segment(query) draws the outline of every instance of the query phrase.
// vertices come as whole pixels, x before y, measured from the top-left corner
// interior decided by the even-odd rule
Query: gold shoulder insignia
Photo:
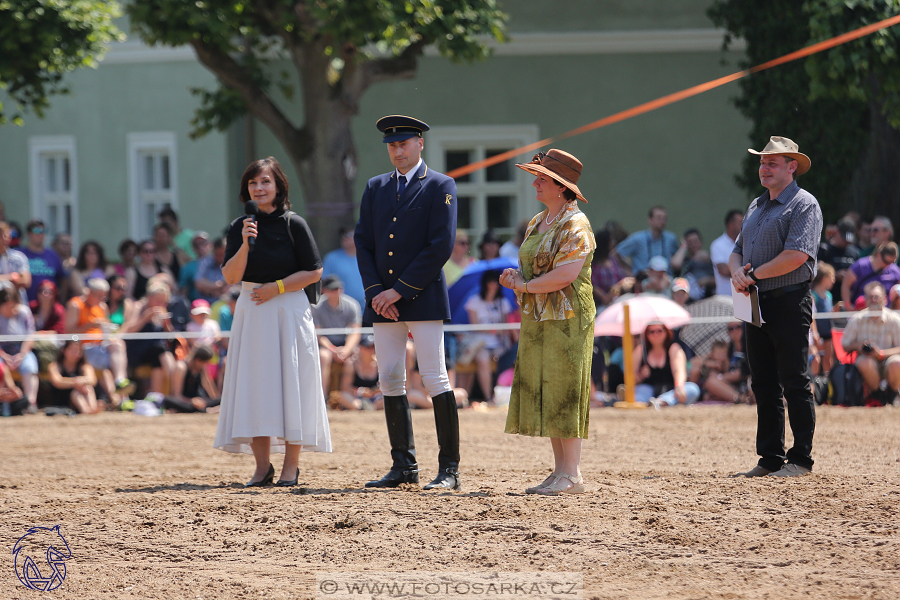
[[[449,205],[451,205],[452,194],[446,194],[445,203]]]

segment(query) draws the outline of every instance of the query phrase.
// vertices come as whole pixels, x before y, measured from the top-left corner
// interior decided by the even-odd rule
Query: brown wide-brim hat
[[[543,174],[550,177],[576,194],[578,199],[587,202],[586,198],[582,195],[576,184],[581,174],[583,165],[577,158],[570,154],[557,149],[550,149],[547,153],[541,152],[535,155],[530,163],[516,164],[515,166],[533,174]]]
[[[806,155],[799,152],[799,148],[797,144],[788,138],[779,136],[771,136],[769,142],[762,151],[758,151],[748,148],[748,152],[758,155],[784,155],[792,158],[798,161],[797,175],[801,175],[807,172],[811,165],[811,159]]]

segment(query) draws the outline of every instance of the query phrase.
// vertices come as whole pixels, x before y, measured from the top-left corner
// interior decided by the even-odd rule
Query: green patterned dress
[[[561,291],[548,294],[521,294],[522,322],[514,377],[505,432],[524,435],[560,438],[587,438],[588,432],[590,393],[590,378],[593,349],[595,305],[593,300],[590,265],[594,247],[593,235],[586,217],[575,207],[543,234],[536,229],[543,212],[533,219],[519,252],[521,269],[526,281],[552,269],[562,257],[586,258],[584,265],[575,281]]]

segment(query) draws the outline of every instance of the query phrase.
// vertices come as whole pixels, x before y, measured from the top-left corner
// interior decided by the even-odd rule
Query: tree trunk
[[[900,132],[892,128],[882,113],[880,106],[872,105],[870,113],[869,141],[860,163],[855,170],[849,188],[852,207],[865,217],[880,215],[889,217],[896,229],[900,223]]]
[[[351,129],[356,103],[345,101],[327,81],[328,56],[314,47],[305,51],[302,57],[295,58],[300,74],[303,89],[305,128],[311,146],[300,152],[290,152],[292,161],[299,176],[305,204],[303,215],[309,223],[322,255],[339,246],[338,229],[355,226],[353,189],[358,163]]]

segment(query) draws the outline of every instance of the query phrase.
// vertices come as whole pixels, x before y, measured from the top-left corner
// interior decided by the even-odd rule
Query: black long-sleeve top
[[[267,283],[277,281],[299,271],[315,271],[323,266],[314,238],[305,219],[294,213],[290,217],[290,226],[293,237],[293,247],[288,230],[288,221],[283,208],[269,213],[260,212],[257,216],[258,235],[255,242],[255,246],[249,254],[242,280],[257,283]],[[230,224],[227,235],[225,263],[236,254],[243,242],[241,233],[245,216],[241,215]]]

